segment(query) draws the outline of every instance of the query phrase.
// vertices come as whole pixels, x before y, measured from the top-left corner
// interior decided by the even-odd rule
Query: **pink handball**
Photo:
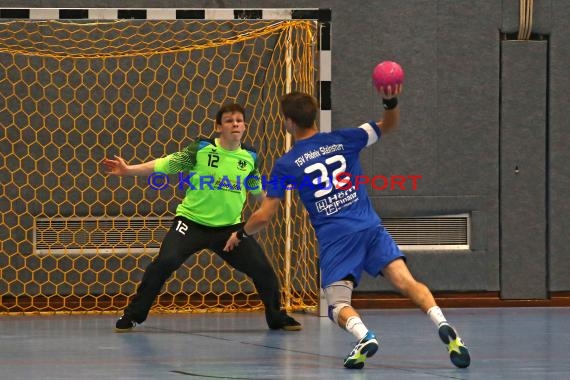
[[[395,85],[402,84],[404,79],[404,71],[398,63],[391,61],[383,61],[377,65],[374,69],[372,76],[373,81],[374,85],[379,92],[382,87],[393,86],[392,88],[393,90]]]

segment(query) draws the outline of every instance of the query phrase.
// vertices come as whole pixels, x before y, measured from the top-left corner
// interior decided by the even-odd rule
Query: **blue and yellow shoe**
[[[351,369],[360,369],[364,367],[364,363],[367,358],[373,356],[377,352],[379,345],[375,335],[373,332],[369,331],[364,338],[359,341],[348,356],[344,359],[344,367]]]
[[[439,328],[439,334],[440,338],[447,347],[450,357],[451,362],[457,367],[462,368],[467,368],[470,364],[470,356],[469,351],[455,330],[448,323],[442,323]]]

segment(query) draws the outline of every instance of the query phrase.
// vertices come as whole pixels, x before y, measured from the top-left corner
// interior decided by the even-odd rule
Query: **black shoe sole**
[[[466,347],[459,347],[459,349],[460,353],[452,352],[450,354],[450,359],[455,366],[459,368],[467,368],[470,364],[470,355]]]
[[[451,362],[458,368],[467,368],[470,364],[470,355],[467,347],[463,346],[456,347],[459,351],[459,353],[455,351],[450,351],[449,354]],[[449,328],[444,331],[447,333],[443,333],[440,329],[439,334],[440,338],[445,345],[449,348],[449,344],[457,339],[457,335],[454,329],[450,325]]]
[[[302,326],[300,325],[286,325],[280,328],[283,330],[288,331],[298,331],[302,330]]]
[[[363,354],[368,358],[372,357],[378,350],[379,348],[379,344],[375,344],[377,345],[367,345],[361,352],[361,354]],[[353,363],[354,359],[352,359],[348,361],[345,361],[344,366],[345,368],[350,369],[361,369],[363,368],[365,363],[363,362]]]
[[[130,332],[132,331],[134,327],[126,328],[119,328],[115,327],[114,331],[118,333],[123,333]]]

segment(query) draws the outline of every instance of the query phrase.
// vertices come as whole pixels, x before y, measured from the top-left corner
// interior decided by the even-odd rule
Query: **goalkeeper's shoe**
[[[286,331],[299,331],[302,329],[302,325],[297,321],[293,318],[287,315],[286,315],[283,321],[283,324],[281,328],[282,329]]]
[[[364,363],[367,358],[373,356],[377,352],[379,345],[375,335],[373,332],[369,331],[356,345],[348,356],[344,359],[344,367],[351,369],[360,369],[364,367]]]
[[[269,328],[273,330],[277,330],[281,329],[287,331],[298,331],[302,329],[302,325],[297,321],[293,318],[288,315],[284,309],[278,312],[268,311],[266,309],[266,317]]]
[[[123,315],[117,320],[115,328],[115,332],[128,332],[132,330],[135,326],[136,322],[127,316]]]
[[[470,356],[469,351],[455,330],[447,323],[442,323],[439,327],[439,334],[440,338],[447,347],[450,357],[451,362],[457,367],[462,368],[467,368],[470,364]]]

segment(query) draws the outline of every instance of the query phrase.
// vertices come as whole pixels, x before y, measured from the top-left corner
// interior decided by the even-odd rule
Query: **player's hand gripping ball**
[[[374,85],[378,91],[390,92],[394,92],[396,88],[396,85],[402,85],[404,78],[404,71],[398,63],[391,61],[383,61],[376,66],[372,74],[372,77]]]

